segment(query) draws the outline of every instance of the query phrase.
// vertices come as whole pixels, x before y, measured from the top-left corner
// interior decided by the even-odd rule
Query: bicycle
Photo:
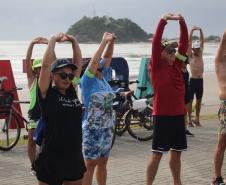
[[[29,104],[29,101],[19,101],[15,100],[13,92],[18,90],[22,90],[22,88],[15,88],[8,90],[4,90],[3,85],[3,81],[7,79],[8,78],[0,78],[0,110],[0,150],[5,151],[7,151],[13,148],[18,142],[20,138],[21,130],[20,123],[19,121],[21,120],[26,123],[25,125],[27,126],[28,121],[27,121],[15,106],[15,104]],[[28,139],[26,135],[24,135],[24,139]],[[24,128],[26,128],[27,131],[27,127]]]
[[[125,119],[125,124],[128,132],[131,136],[137,140],[142,141],[147,141],[152,139],[153,135],[153,119],[152,114],[153,110],[152,106],[152,102],[151,98],[153,97],[153,94],[149,94],[144,98],[142,98],[142,94],[145,90],[146,92],[147,87],[138,87],[141,91],[140,97],[138,99],[134,94],[133,96],[134,100],[132,101],[132,105],[130,109],[127,113]]]
[[[115,139],[116,135],[121,136],[122,136],[125,131],[128,130],[128,133],[134,138],[140,141],[146,141],[152,139],[152,133],[150,132],[153,128],[152,111],[151,101],[148,100],[154,95],[147,95],[145,99],[141,99],[141,95],[138,99],[133,93],[132,95],[134,99],[133,101],[130,96],[130,98],[123,98],[119,99],[118,97],[115,101],[117,104],[113,103],[113,108],[115,111],[116,118],[115,123],[114,134],[113,132],[112,146],[113,146]],[[124,88],[124,91],[131,91],[129,87],[129,85],[135,83],[139,83],[139,81],[130,81],[116,80],[112,80],[108,83],[112,86],[116,86],[115,85],[120,88]],[[142,107],[139,110],[134,108],[133,104],[136,104],[138,100],[142,100],[146,103],[144,107]],[[146,90],[148,88],[144,87],[138,87],[141,91],[142,92]],[[137,122],[131,122],[135,117],[137,120]],[[139,132],[144,134],[143,135],[139,136]],[[141,128],[147,129],[142,131]],[[137,129],[135,130],[136,126],[139,130]],[[139,123],[139,127],[137,127],[138,125]]]
[[[126,113],[130,109],[131,105],[131,101],[130,97],[124,97],[118,96],[114,101],[113,108],[115,111],[116,119],[115,128],[115,132],[118,136],[122,136],[122,135],[126,130],[126,126],[124,122]],[[138,83],[138,81],[132,81],[116,80],[112,80],[108,82],[110,85],[111,86],[117,86],[118,89],[116,91],[119,89],[123,89],[122,91],[126,92],[131,91],[128,86],[134,83]]]

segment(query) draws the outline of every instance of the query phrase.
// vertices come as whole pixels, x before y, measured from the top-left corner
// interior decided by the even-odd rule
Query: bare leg
[[[201,99],[197,99],[196,102],[196,120],[195,118],[196,122],[199,122],[200,113],[201,107]]]
[[[146,175],[147,177],[147,185],[152,185],[155,177],[156,176],[159,164],[162,157],[162,153],[156,152],[152,152],[152,156],[151,154],[149,158],[149,163],[148,163]]]
[[[181,180],[180,175],[181,177],[181,152],[176,151],[172,150],[171,149],[170,154],[169,165],[173,176],[174,184],[175,185],[181,185]]]
[[[221,171],[223,163],[224,158],[224,154],[226,147],[226,134],[220,134],[218,139],[218,143],[215,151],[214,162],[214,166],[215,176],[216,178],[221,176]]]
[[[38,185],[47,185],[49,184],[39,181],[38,180]]]
[[[106,169],[108,158],[100,158],[98,161],[97,165],[96,174],[97,184],[100,185],[106,185],[107,175],[107,169]]]
[[[189,123],[192,123],[192,106],[193,100],[191,100],[187,107],[188,111],[188,119]]]
[[[28,132],[28,146],[27,151],[30,162],[32,164],[35,158],[36,154],[36,144],[33,140],[33,135],[34,129],[29,129]]]
[[[92,160],[86,159],[85,161],[87,170],[84,175],[83,182],[82,184],[85,185],[92,185],[93,176],[94,170],[97,164],[97,161],[99,160]]]
[[[75,181],[64,181],[63,185],[82,185],[82,179]]]

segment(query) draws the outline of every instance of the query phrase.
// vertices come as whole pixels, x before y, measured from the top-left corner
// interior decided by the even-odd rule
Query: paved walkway
[[[125,135],[120,138],[116,138],[116,142],[112,151],[108,166],[108,176],[107,185],[145,185],[145,179],[146,167],[151,146],[151,141],[147,142],[137,142],[129,136]],[[189,128],[195,135],[195,137],[188,137],[188,144],[189,148],[188,151],[183,153],[182,158],[182,173],[183,185],[209,185],[212,178],[212,168],[213,154],[217,137],[215,129],[217,128],[216,121],[206,121],[202,122],[203,126],[201,127]],[[0,152],[0,185],[30,185],[37,184],[35,177],[29,174],[29,164],[26,152],[26,146],[18,146],[8,152]],[[170,173],[167,160],[169,159],[166,154],[161,161],[154,185],[172,185],[172,177]],[[223,174],[226,178],[226,158],[223,165]]]

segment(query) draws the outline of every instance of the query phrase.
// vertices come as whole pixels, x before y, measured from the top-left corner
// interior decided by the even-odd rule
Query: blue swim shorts
[[[109,157],[110,153],[112,140],[113,134],[113,129],[111,128],[105,128],[95,129],[86,127],[84,128],[83,129],[83,155],[85,159],[89,159],[94,160],[98,159],[102,157]]]

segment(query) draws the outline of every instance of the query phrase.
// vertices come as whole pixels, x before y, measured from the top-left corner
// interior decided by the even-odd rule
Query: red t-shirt
[[[153,39],[152,46],[152,55],[149,67],[151,82],[154,90],[153,111],[153,115],[169,116],[184,115],[186,110],[184,100],[185,90],[184,81],[181,69],[182,69],[182,61],[176,59],[173,65],[169,65],[166,61],[161,60],[161,54],[162,50],[161,46],[161,42],[164,28],[167,23],[164,19],[161,19],[159,23]],[[185,55],[188,47],[188,34],[187,27],[184,20],[179,21],[180,25],[180,39],[178,45],[178,51],[181,55]]]

